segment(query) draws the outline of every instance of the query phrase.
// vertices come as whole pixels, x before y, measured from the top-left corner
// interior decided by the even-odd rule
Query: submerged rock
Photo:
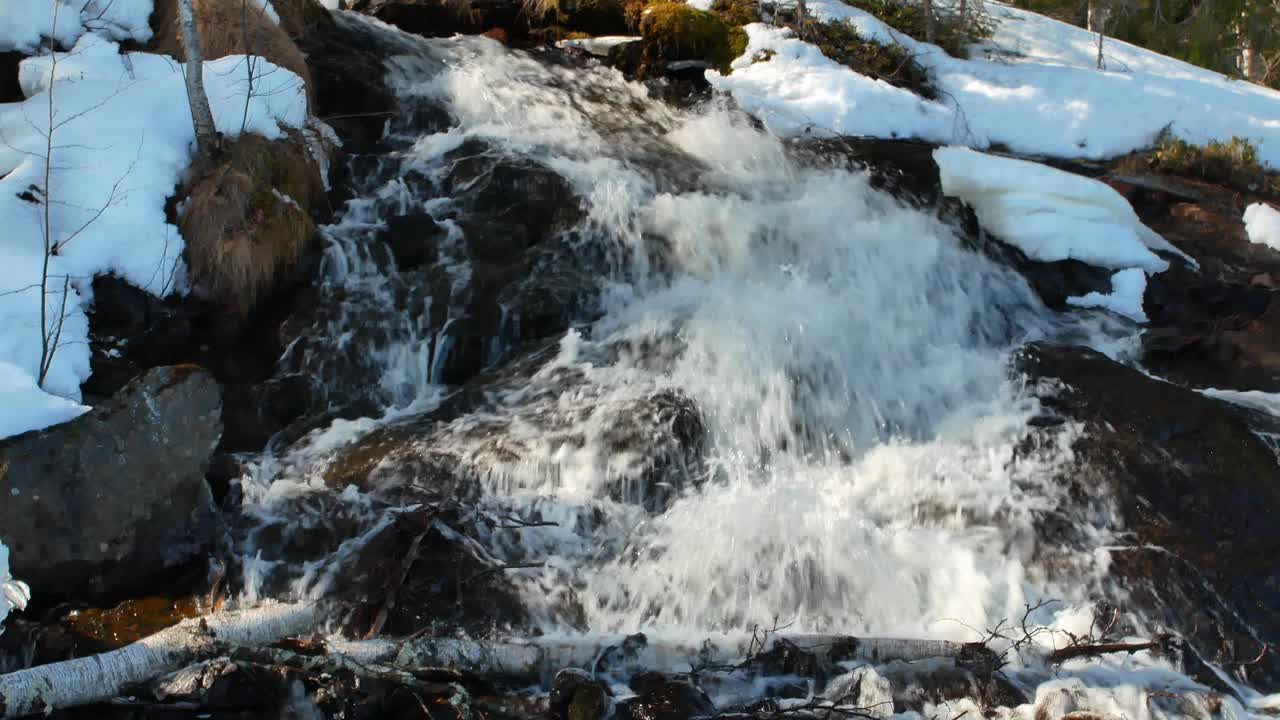
[[[41,595],[94,597],[106,593],[143,589],[154,575],[193,559],[214,536],[220,519],[203,475],[221,434],[219,387],[210,374],[195,366],[155,368],[125,387],[112,400],[70,423],[0,441],[0,526],[12,551],[12,572],[28,581]]]

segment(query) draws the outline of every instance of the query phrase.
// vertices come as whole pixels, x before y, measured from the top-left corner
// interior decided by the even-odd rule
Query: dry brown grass
[[[244,54],[259,56],[298,75],[306,83],[309,101],[311,97],[311,77],[303,55],[287,29],[296,24],[299,34],[305,29],[305,17],[300,9],[306,5],[302,1],[273,3],[282,21],[278,27],[258,4],[250,0],[194,0],[202,48],[206,60]],[[149,49],[178,58],[183,58],[182,34],[178,24],[177,0],[155,0],[152,20],[155,32]]]
[[[302,142],[295,140],[273,142],[248,133],[235,141],[224,155],[204,168],[193,168],[194,183],[190,186],[187,204],[179,224],[187,247],[187,260],[193,283],[218,302],[245,316],[277,287],[295,265],[315,235],[316,227],[307,210],[322,193],[318,171]]]

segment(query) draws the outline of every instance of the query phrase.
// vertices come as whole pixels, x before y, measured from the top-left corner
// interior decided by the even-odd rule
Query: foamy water
[[[645,632],[688,636],[788,621],[794,630],[975,640],[975,632],[1048,597],[1062,600],[1031,619],[1085,632],[1106,559],[1093,551],[1045,546],[1036,533],[1037,516],[1062,505],[1054,473],[1070,461],[1074,427],[1027,446],[1027,421],[1040,407],[1009,369],[1010,353],[1028,339],[1095,336],[1096,329],[1044,309],[1019,275],[963,248],[951,225],[872,188],[859,168],[800,166],[781,143],[724,106],[683,113],[662,105],[612,70],[552,65],[481,38],[418,42],[418,50],[388,61],[389,79],[404,103],[439,102],[450,108],[453,126],[419,133],[398,126],[400,166],[437,179],[448,173],[451,151],[478,139],[492,152],[543,164],[567,179],[583,201],[586,218],[567,241],[602,261],[599,277],[602,316],[565,334],[552,360],[525,383],[501,392],[482,416],[465,416],[432,436],[434,447],[468,459],[489,508],[559,523],[485,541],[495,556],[544,566],[510,573],[537,624],[547,633]],[[380,374],[389,419],[429,408],[447,391],[440,386],[441,329],[422,325],[423,308],[389,301],[401,291],[365,248],[379,213],[419,208],[445,220],[450,200],[415,196],[399,177],[368,187],[330,232],[330,282],[346,298],[378,308],[390,328],[365,350]],[[705,461],[664,480],[683,490],[656,511],[610,489],[651,482],[649,457],[617,448],[608,438],[625,414],[661,392],[692,401],[706,431]],[[340,447],[384,421],[370,420],[333,424],[287,452],[263,458],[245,496],[251,511],[267,518],[285,511],[280,500],[323,490],[317,478]],[[321,334],[316,357],[352,342],[371,315],[342,314]],[[451,225],[444,263],[461,286],[469,275],[457,227]],[[476,427],[491,420],[520,460],[492,451],[493,437],[477,438]],[[296,593],[324,593],[314,571],[295,586]],[[1105,545],[1109,519],[1091,532]],[[353,488],[342,497],[354,508],[362,501]],[[1125,343],[1097,335],[1110,348]]]

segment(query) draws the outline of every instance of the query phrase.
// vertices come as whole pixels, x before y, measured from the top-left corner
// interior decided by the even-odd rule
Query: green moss
[[[879,79],[896,86],[910,90],[926,98],[933,98],[937,95],[929,83],[927,74],[899,45],[884,45],[860,38],[851,25],[843,22],[814,23],[809,26],[809,41],[818,46],[825,56],[854,70],[860,74]]]
[[[682,2],[663,2],[649,6],[640,20],[640,30],[644,39],[645,65],[650,66],[680,60],[702,60],[726,73],[734,57],[729,26],[714,14],[696,9]],[[745,35],[737,41],[745,49]]]
[[[741,26],[762,21],[757,0],[715,0],[711,7],[711,11],[731,26]]]
[[[1151,168],[1160,172],[1196,178],[1246,191],[1280,191],[1280,183],[1275,176],[1267,172],[1258,161],[1256,148],[1246,139],[1234,137],[1228,142],[1213,141],[1203,146],[1197,146],[1165,135],[1147,160]]]

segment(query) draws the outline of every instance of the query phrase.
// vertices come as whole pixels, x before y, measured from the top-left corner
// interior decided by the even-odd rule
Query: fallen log
[[[359,662],[384,664],[403,669],[439,667],[522,682],[548,682],[554,673],[565,668],[582,668],[595,671],[604,670],[687,672],[700,668],[734,666],[761,649],[767,650],[775,642],[786,641],[830,664],[851,659],[871,662],[910,661],[931,658],[953,658],[959,654],[964,644],[950,641],[897,638],[871,638],[831,635],[775,634],[762,649],[748,633],[693,641],[649,640],[642,635],[608,638],[573,638],[494,641],[424,637],[404,641],[378,640],[330,643],[329,651]]]
[[[1106,654],[1121,653],[1132,653],[1144,650],[1153,650],[1157,651],[1166,650],[1170,641],[1166,638],[1158,638],[1150,642],[1130,643],[1120,643],[1074,644],[1055,650],[1049,654],[1048,659],[1051,663],[1060,663],[1070,659],[1082,657],[1094,657]]]
[[[221,613],[186,621],[116,650],[98,655],[38,666],[0,676],[0,718],[15,718],[44,713],[55,708],[75,707],[114,699],[128,687],[142,683],[212,656],[225,646],[264,646],[283,638],[313,630],[322,618],[316,604],[280,604],[233,612]]]

